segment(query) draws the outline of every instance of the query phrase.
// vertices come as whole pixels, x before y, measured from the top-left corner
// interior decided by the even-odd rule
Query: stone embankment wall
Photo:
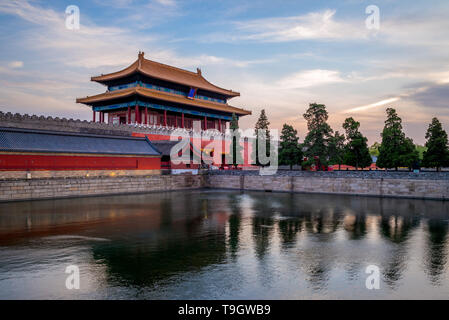
[[[205,188],[284,192],[339,194],[387,197],[398,197],[445,200],[449,199],[449,173],[422,173],[416,174],[376,172],[342,172],[338,173],[286,172],[271,176],[260,176],[253,172],[209,172],[208,174],[192,175],[151,175],[141,176],[59,177],[22,179],[0,179],[0,201],[24,200],[54,198],[150,192]]]
[[[202,188],[204,185],[204,175],[152,175],[150,176],[103,177],[57,178],[31,179],[24,179],[6,180],[0,181],[0,201],[26,200],[56,198],[87,196],[110,195],[118,194],[154,192]]]
[[[63,178],[104,177],[129,176],[134,176],[157,175],[161,174],[161,170],[58,170],[60,171],[52,170],[45,170],[23,171],[4,171],[0,170],[0,184],[3,180],[18,179],[30,179],[53,178]]]
[[[338,194],[389,197],[398,197],[445,200],[449,198],[449,174],[432,172],[425,173],[385,172],[373,172],[366,171],[362,172],[290,172],[282,173],[272,176],[261,176],[253,172],[245,172],[229,174],[218,173],[212,173],[207,176],[206,187],[215,188],[219,187],[231,189],[286,192]]]

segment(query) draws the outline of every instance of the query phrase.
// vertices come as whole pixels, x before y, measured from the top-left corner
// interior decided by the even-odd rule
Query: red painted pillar
[[[135,107],[135,122],[139,124],[140,124],[140,116],[139,107],[137,104]]]
[[[145,108],[145,122],[144,122],[146,126],[148,123],[148,108]]]
[[[129,105],[128,108],[128,124],[131,124],[131,110]]]
[[[207,130],[207,118],[205,115],[204,120],[204,130]]]
[[[185,128],[184,119],[184,113],[182,113],[182,128]]]
[[[167,126],[167,112],[168,111],[164,110],[164,126]]]
[[[93,122],[97,121],[96,120],[96,113],[97,112],[93,111]]]
[[[219,131],[222,132],[223,132],[222,127],[221,119],[219,119]]]

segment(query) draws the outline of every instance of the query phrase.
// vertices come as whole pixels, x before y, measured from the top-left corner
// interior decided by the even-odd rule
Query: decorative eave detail
[[[239,116],[250,115],[251,111],[246,110],[225,104],[208,101],[204,101],[197,99],[192,100],[185,97],[174,94],[162,92],[157,90],[137,86],[120,90],[112,91],[84,98],[77,98],[75,102],[90,105],[99,102],[105,101],[137,95],[156,99],[166,101],[204,108],[225,112],[234,113]]]
[[[125,69],[115,72],[99,76],[91,77],[91,81],[95,81],[101,83],[103,83],[125,77],[137,72],[150,77],[159,79],[213,92],[224,95],[230,98],[240,96],[241,93],[221,88],[211,83],[204,78],[200,69],[198,67],[196,73],[150,60],[144,59],[144,52],[139,52],[137,60]]]

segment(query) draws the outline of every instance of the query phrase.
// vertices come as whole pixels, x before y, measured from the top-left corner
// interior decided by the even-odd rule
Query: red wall
[[[250,159],[252,151],[252,144],[248,142],[243,142],[244,151],[242,152],[244,162],[243,167],[252,167]],[[166,140],[170,140],[170,135],[149,134],[133,132],[132,135],[138,137],[147,137],[151,141]],[[197,146],[201,145],[201,149],[205,147],[212,141],[200,138],[196,138],[195,144],[192,137],[190,141]],[[224,145],[223,143],[222,148],[225,153],[229,153],[230,147],[230,140],[224,140]]]
[[[154,169],[159,170],[161,167],[161,161],[159,157],[154,158],[146,157],[94,156],[86,156],[66,155],[62,156],[54,155],[28,155],[6,154],[0,154],[0,170],[87,170],[116,170],[120,169],[135,170],[149,170]]]

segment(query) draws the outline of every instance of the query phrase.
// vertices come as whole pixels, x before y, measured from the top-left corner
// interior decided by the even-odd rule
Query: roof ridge
[[[143,57],[144,62],[148,62],[156,64],[172,69],[179,71],[180,71],[194,75],[199,76],[199,74],[195,72],[188,70],[173,66],[163,63],[148,59],[144,58]]]

